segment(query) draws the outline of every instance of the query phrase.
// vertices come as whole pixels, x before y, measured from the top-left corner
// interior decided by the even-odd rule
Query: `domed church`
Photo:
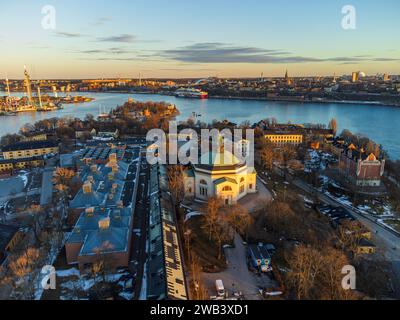
[[[240,161],[235,155],[228,151],[223,146],[217,151],[211,151],[202,155],[200,158],[199,164],[193,165],[184,172],[185,197],[205,201],[210,197],[217,196],[223,200],[226,205],[234,204],[247,195],[257,192],[256,185],[256,179],[257,175],[255,169]]]

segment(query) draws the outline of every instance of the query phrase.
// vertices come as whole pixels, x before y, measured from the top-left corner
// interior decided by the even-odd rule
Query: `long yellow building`
[[[279,147],[290,144],[295,146],[299,145],[303,143],[303,134],[297,133],[290,133],[286,132],[282,133],[275,132],[277,133],[270,133],[265,135],[265,138],[274,144]]]
[[[56,142],[48,141],[31,141],[29,142],[21,142],[11,145],[7,146],[2,149],[3,157],[5,160],[12,159],[22,159],[35,157],[42,156],[53,153],[55,154],[59,152],[58,144]]]
[[[43,157],[32,157],[34,158],[24,159],[14,159],[0,160],[0,173],[8,172],[12,172],[14,170],[20,170],[28,168],[36,167],[40,167],[44,166],[44,162]]]

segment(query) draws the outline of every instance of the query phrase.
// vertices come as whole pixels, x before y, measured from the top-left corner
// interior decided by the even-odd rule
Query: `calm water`
[[[46,118],[68,116],[82,118],[89,113],[95,115],[99,114],[99,109],[108,111],[118,105],[122,105],[130,97],[139,101],[164,101],[176,104],[181,113],[177,120],[186,120],[195,112],[202,115],[198,119],[205,122],[210,122],[215,119],[220,120],[228,119],[233,122],[240,123],[247,120],[253,123],[268,117],[275,117],[279,122],[306,123],[328,123],[331,118],[336,118],[338,122],[339,132],[345,128],[355,133],[363,133],[378,143],[382,144],[393,159],[400,159],[400,130],[400,108],[371,105],[347,104],[335,104],[299,103],[239,100],[225,100],[213,99],[205,100],[185,99],[159,95],[145,94],[120,94],[98,93],[88,93],[84,95],[96,98],[93,102],[74,105],[65,105],[63,110],[44,113],[26,113],[13,117],[1,117],[0,135],[18,132],[19,128],[26,123],[33,123],[38,120]]]

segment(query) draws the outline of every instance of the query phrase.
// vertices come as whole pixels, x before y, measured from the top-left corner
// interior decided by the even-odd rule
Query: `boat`
[[[177,97],[186,98],[208,99],[208,93],[200,90],[201,89],[189,88],[180,88],[175,92],[175,96]]]

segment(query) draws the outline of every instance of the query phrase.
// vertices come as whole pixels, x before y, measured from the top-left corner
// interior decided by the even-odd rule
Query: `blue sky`
[[[137,77],[140,71],[144,77],[189,77],[222,76],[231,77],[258,76],[263,72],[265,76],[282,76],[287,68],[293,76],[345,74],[360,70],[370,74],[383,73],[400,74],[400,44],[398,40],[400,4],[398,0],[375,1],[371,0],[324,1],[308,0],[257,1],[253,0],[205,0],[201,1],[187,0],[134,0],[94,1],[62,0],[54,1],[20,0],[8,1],[0,0],[0,79],[7,73],[10,78],[22,78],[23,65],[27,65],[34,78],[47,78]],[[342,7],[349,4],[356,8],[356,30],[345,30],[341,27]],[[46,30],[40,25],[43,17],[41,10],[44,5],[53,5],[56,10],[56,30]]]

